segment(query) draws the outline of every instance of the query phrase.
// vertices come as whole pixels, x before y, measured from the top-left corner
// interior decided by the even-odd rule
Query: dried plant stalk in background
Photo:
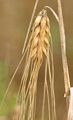
[[[65,91],[65,96],[66,98],[68,111],[67,120],[73,120],[73,87],[71,87],[70,82],[70,78],[69,73],[67,60],[66,53],[66,43],[65,32],[63,19],[62,10],[61,4],[61,0],[57,0],[58,6],[59,20],[59,26],[60,32],[60,36],[61,40],[60,38],[61,42],[61,46],[62,56],[63,67],[64,77]]]
[[[59,18],[59,24],[60,36],[61,44],[62,58],[63,68],[64,76],[65,90],[65,97],[69,95],[70,91],[70,80],[69,73],[67,60],[66,53],[66,43],[65,32],[64,25],[62,12],[61,1],[59,0],[57,0],[58,4],[58,8]]]
[[[36,106],[37,88],[38,78],[39,70],[40,70],[43,63],[43,59],[45,58],[45,67],[44,88],[43,102],[42,109],[42,115],[41,120],[45,120],[44,116],[45,114],[45,95],[47,92],[48,109],[48,120],[55,120],[56,118],[55,104],[54,87],[54,75],[53,62],[52,40],[50,31],[50,27],[49,18],[48,18],[46,10],[43,9],[38,15],[35,20],[33,25],[31,33],[30,38],[26,47],[27,49],[25,64],[25,66],[21,82],[21,86],[20,87],[18,97],[18,99],[20,95],[20,104],[21,108],[19,118],[19,120],[35,120]],[[51,99],[49,99],[49,88],[48,83],[50,83]],[[48,75],[49,77],[50,82],[48,82]],[[48,73],[50,74],[47,74]]]

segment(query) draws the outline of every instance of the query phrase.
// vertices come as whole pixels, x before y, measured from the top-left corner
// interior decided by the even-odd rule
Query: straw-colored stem
[[[65,90],[65,96],[69,95],[70,89],[70,81],[69,74],[67,61],[66,54],[66,45],[65,32],[64,25],[62,12],[61,1],[59,0],[57,0],[58,4],[58,8],[59,18],[59,22],[60,36],[61,44],[62,58],[63,66],[64,76]]]
[[[47,62],[46,60],[45,71],[45,75],[44,88],[43,100],[42,111],[42,120],[44,120],[45,115],[44,117],[45,107],[45,95],[47,91],[47,95],[48,107],[48,116],[49,120],[51,120],[50,113],[50,104],[49,95],[49,91],[48,90],[50,89],[48,89],[47,76]]]
[[[52,12],[58,23],[59,23],[59,19],[58,16],[54,10],[49,6],[45,6],[44,8],[46,9],[47,8]]]
[[[23,54],[25,50],[27,41],[29,36],[29,34],[33,20],[36,9],[38,4],[39,0],[36,0],[35,3],[34,7],[31,18],[27,32],[24,44],[23,48],[22,53]]]
[[[50,51],[48,49],[48,55],[47,59],[48,67],[49,75],[50,85],[51,97],[51,101],[52,109],[51,107],[52,113],[52,120],[56,120],[56,112],[55,103],[55,99],[54,86],[54,79],[52,75],[55,73],[51,73],[51,68],[50,64],[51,66],[50,62],[51,64],[50,59],[50,54],[49,53]],[[53,70],[52,72],[54,72]],[[53,63],[52,64],[53,66]]]

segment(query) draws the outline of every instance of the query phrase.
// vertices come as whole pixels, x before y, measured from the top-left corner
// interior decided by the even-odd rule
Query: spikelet
[[[33,34],[32,38],[31,53],[31,58],[35,60],[36,59],[40,61],[40,62],[43,61],[43,55],[47,56],[47,51],[49,47],[50,44],[49,43],[50,38],[49,40],[50,34],[51,36],[49,29],[50,31],[49,18],[47,16],[46,10],[42,10],[38,15],[35,20],[32,30]]]

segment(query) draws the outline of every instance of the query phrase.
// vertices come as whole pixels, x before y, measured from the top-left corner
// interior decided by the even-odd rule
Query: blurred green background
[[[18,64],[22,55],[21,54],[23,46],[28,27],[32,13],[35,1],[36,0],[0,0],[0,103],[2,99],[6,90],[8,84],[12,75]],[[62,68],[61,51],[60,44],[59,29],[57,21],[55,19],[52,14],[49,10],[47,10],[50,21],[51,27],[51,31],[53,40],[54,52],[54,58],[55,76],[55,84],[56,102],[57,116],[58,120],[65,120],[66,118],[66,105],[64,95],[64,87],[63,72]],[[66,37],[67,53],[68,62],[70,75],[71,81],[71,85],[73,85],[73,79],[72,81],[73,75],[73,33],[73,1],[67,0],[60,0],[62,1],[63,13],[65,28]],[[19,85],[23,69],[23,64],[22,64],[9,90],[9,92],[6,99],[5,100],[3,108],[2,106],[2,111],[0,111],[0,115],[4,116],[8,114],[14,107],[15,105],[15,101],[16,95]],[[36,16],[38,12],[42,10],[42,9],[45,5],[50,6],[58,13],[57,10],[57,0],[39,0],[39,2],[35,15]],[[42,74],[41,74],[40,79],[39,86],[38,88],[40,92],[39,93],[39,98],[38,103],[41,103],[41,100],[40,95],[42,91],[41,86]],[[37,118],[39,118],[39,113],[37,113]],[[38,108],[39,110],[39,105]]]

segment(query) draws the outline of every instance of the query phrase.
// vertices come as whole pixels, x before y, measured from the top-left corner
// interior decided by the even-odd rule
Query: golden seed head
[[[32,28],[33,35],[32,38],[31,53],[31,57],[35,59],[42,60],[43,60],[43,55],[44,53],[47,57],[47,50],[49,47],[50,41],[49,41],[51,36],[50,29],[50,27],[49,18],[48,18],[46,10],[42,10],[38,15],[35,20]]]

